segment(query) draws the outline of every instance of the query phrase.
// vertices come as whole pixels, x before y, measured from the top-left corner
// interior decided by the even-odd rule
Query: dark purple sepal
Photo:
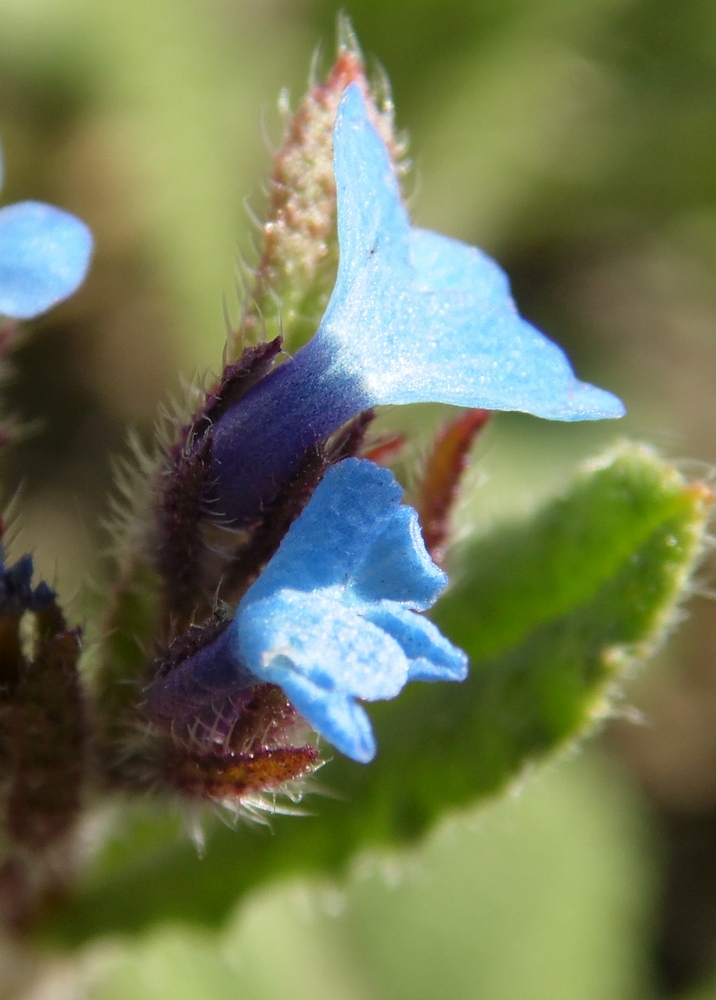
[[[248,671],[242,669],[232,656],[229,637],[226,632],[229,622],[216,620],[204,625],[191,627],[186,633],[175,640],[158,670],[158,676],[147,692],[144,704],[145,714],[157,727],[165,731],[182,730],[209,707],[259,683],[258,679]]]
[[[206,500],[213,473],[211,427],[268,373],[281,349],[281,337],[272,341],[246,349],[236,363],[226,367],[216,388],[209,393],[203,405],[188,424],[181,428],[176,442],[170,449],[166,466],[162,472],[158,483],[156,567],[164,582],[165,616],[187,619],[206,597],[214,582],[204,580],[206,548],[202,525],[211,509]]]
[[[190,615],[196,604],[201,561],[204,549],[201,527],[201,512],[207,479],[211,469],[211,438],[192,438],[191,443],[179,453],[165,473],[157,521],[160,541],[156,563],[156,568],[164,583],[164,602],[166,614],[171,616]]]
[[[81,631],[68,627],[59,608],[54,601],[36,613],[37,643],[32,662],[23,661],[8,713],[7,734],[11,771],[6,807],[5,830],[12,841],[26,850],[40,851],[63,836],[75,823],[79,815],[86,764],[87,728],[86,712],[77,666],[81,648]]]
[[[202,434],[221,417],[225,412],[238,403],[241,398],[269,373],[282,349],[283,338],[279,336],[270,341],[246,348],[235,362],[224,367],[218,388],[207,396],[206,404],[195,419],[192,426],[197,433]]]

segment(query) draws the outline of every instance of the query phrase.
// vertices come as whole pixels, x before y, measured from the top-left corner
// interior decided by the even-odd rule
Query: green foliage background
[[[631,412],[621,426],[559,427],[512,415],[499,418],[477,450],[475,485],[461,515],[478,537],[509,514],[523,514],[564,483],[574,462],[603,448],[619,433],[654,441],[673,456],[715,461],[714,421],[716,214],[716,5],[706,0],[411,0],[357,0],[347,8],[367,56],[379,60],[391,77],[400,127],[408,128],[415,167],[408,181],[416,221],[483,246],[508,267],[522,310],[568,348],[581,375],[623,395]],[[235,315],[234,264],[237,253],[252,254],[243,197],[261,215],[261,181],[281,132],[275,98],[282,85],[298,100],[316,44],[322,42],[327,65],[334,42],[335,5],[311,0],[0,0],[0,126],[6,165],[5,198],[44,197],[81,214],[96,231],[99,254],[83,293],[42,321],[20,354],[11,398],[26,419],[43,419],[45,433],[28,439],[6,462],[6,483],[26,482],[17,550],[29,548],[79,616],[88,605],[84,582],[100,577],[98,524],[110,479],[107,452],[121,450],[127,421],[148,435],[158,401],[178,388],[177,375],[219,366],[225,329],[222,305]],[[716,701],[713,664],[716,629],[707,603],[694,608],[692,631],[633,697],[652,720],[645,736],[614,726],[602,746],[526,782],[524,794],[449,820],[406,856],[362,856],[347,884],[294,882],[258,891],[216,932],[176,924],[169,905],[163,921],[129,942],[109,935],[81,950],[72,971],[95,997],[405,998],[655,998],[662,984],[653,957],[663,910],[664,847],[659,816],[716,812]],[[420,431],[413,462],[443,411],[429,408],[393,417]],[[141,815],[127,832],[127,842],[160,837],[154,819]],[[107,892],[100,894],[98,929],[121,927]],[[247,838],[258,855],[263,831],[243,831],[221,849]],[[8,966],[7,983],[26,974]]]

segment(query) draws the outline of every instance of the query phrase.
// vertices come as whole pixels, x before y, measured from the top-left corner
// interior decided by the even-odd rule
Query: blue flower
[[[367,763],[375,754],[375,742],[368,717],[356,699],[367,701],[393,699],[409,680],[464,680],[468,658],[417,612],[431,608],[448,581],[446,576],[431,560],[425,548],[415,510],[400,503],[403,492],[391,472],[365,460],[347,459],[329,470],[269,564],[241,601],[229,631],[237,660],[261,680],[280,685],[291,703],[323,737],[352,759]]]
[[[294,358],[274,370],[221,416],[213,429],[212,502],[216,511],[236,523],[254,518],[285,482],[307,449],[359,413],[375,405],[433,401],[495,410],[521,410],[544,418],[568,421],[620,417],[625,410],[614,395],[578,380],[562,350],[518,315],[504,271],[481,251],[441,235],[410,226],[387,149],[369,121],[360,88],[352,83],[343,94],[334,130],[334,156],[340,260],[336,284],[317,334]]]
[[[25,201],[0,209],[0,314],[17,319],[28,319],[38,315],[73,293],[84,280],[92,253],[92,236],[87,226],[73,215],[49,205],[32,201]],[[0,185],[2,181],[2,159],[0,154]]]
[[[432,607],[448,580],[426,553],[415,510],[400,503],[403,491],[390,471],[365,460],[348,459],[329,469],[304,511],[292,525],[267,567],[245,594],[228,629],[156,684],[147,698],[148,714],[157,720],[182,714],[255,683],[278,684],[294,706],[316,731],[346,755],[362,763],[372,759],[377,749],[369,720],[359,701],[393,699],[409,680],[463,680],[467,672],[467,657],[442,636],[433,624],[418,613]]]

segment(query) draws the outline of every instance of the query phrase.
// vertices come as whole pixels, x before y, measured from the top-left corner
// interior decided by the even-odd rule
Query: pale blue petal
[[[408,675],[408,662],[400,646],[392,637],[331,595],[321,593],[307,594],[286,589],[263,601],[240,606],[232,628],[238,659],[262,681],[284,684],[278,677],[284,677],[286,668],[296,672],[328,692],[337,691],[367,700],[389,699],[395,697],[406,683]]]
[[[397,641],[409,661],[408,680],[433,681],[461,681],[466,678],[468,670],[468,659],[465,653],[446,639],[432,622],[420,615],[396,603],[385,601],[366,610],[366,617],[375,625],[382,629]]]
[[[288,669],[279,682],[289,700],[316,731],[341,752],[360,763],[368,763],[375,757],[376,745],[370,721],[365,711],[352,698],[333,693],[328,694],[323,689]]]
[[[369,122],[360,90],[353,84],[345,90],[334,134],[334,168],[337,189],[340,260],[336,285],[312,349],[316,355],[332,356],[336,391],[342,378],[348,393],[358,383],[374,405],[433,401],[488,409],[521,410],[546,418],[565,420],[598,419],[621,416],[625,408],[615,396],[577,380],[563,351],[518,315],[504,274],[484,254],[462,243],[420,230],[410,231],[386,148]]]
[[[340,104],[334,130],[334,172],[339,207],[338,228],[342,260],[341,268],[344,273],[360,266],[365,259],[396,245],[405,253],[410,230],[410,221],[401,199],[392,164],[386,146],[367,118],[363,97],[357,85],[351,85],[346,89]]]
[[[5,207],[0,210],[0,314],[20,319],[30,318],[43,312],[75,291],[85,277],[92,250],[92,236],[87,226],[74,216],[52,206],[29,201]]]
[[[461,680],[465,677],[466,656],[441,636],[436,627],[408,609],[431,607],[448,580],[431,561],[421,536],[416,512],[400,504],[402,490],[391,472],[363,459],[347,459],[330,469],[258,580],[246,592],[227,631],[231,659],[260,681],[280,685],[291,702],[319,733],[349,756],[361,761],[372,759],[375,748],[369,720],[354,698],[370,701],[395,698],[410,677],[427,680]]]
[[[469,246],[447,236],[413,226],[409,239],[409,261],[413,271],[413,281],[417,291],[463,291],[467,288],[476,297],[503,307],[508,303],[516,311],[511,298],[509,279],[501,267],[483,251],[478,248]]]
[[[366,553],[365,558],[350,582],[346,598],[364,602],[387,600],[402,603],[416,610],[425,610],[433,605],[448,582],[447,575],[434,564],[426,549],[419,524],[417,512],[409,506],[401,505],[395,508],[392,517]]]
[[[365,460],[349,459],[329,469],[314,493],[309,504],[291,527],[276,554],[245,596],[244,602],[248,603],[270,596],[282,588],[310,591],[325,587],[345,586],[364,560],[367,552],[393,516],[402,496],[403,491],[390,471]],[[403,553],[399,551],[393,554],[399,562]]]

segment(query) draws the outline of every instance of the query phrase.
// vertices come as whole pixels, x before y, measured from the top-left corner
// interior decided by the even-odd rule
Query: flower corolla
[[[15,319],[28,319],[38,315],[72,294],[84,280],[91,256],[93,243],[89,228],[79,219],[67,212],[50,205],[33,201],[25,201],[0,208],[0,314]],[[0,153],[0,186],[2,182],[2,157]]]
[[[293,358],[276,368],[226,412],[213,428],[212,504],[221,515],[236,524],[251,519],[288,478],[306,450],[362,411],[376,405],[421,402],[440,402],[493,410],[518,410],[555,420],[593,420],[623,416],[624,406],[613,394],[578,380],[562,350],[518,315],[504,271],[482,251],[444,236],[411,226],[387,148],[369,120],[361,90],[355,82],[346,88],[339,107],[333,137],[340,259],[336,283],[317,334]]]
[[[237,659],[261,680],[280,685],[293,705],[322,736],[351,758],[368,762],[376,752],[370,721],[356,699],[367,701],[393,699],[409,680],[463,680],[467,672],[467,656],[445,639],[432,623],[417,613],[431,608],[447,583],[447,576],[432,562],[423,542],[416,511],[400,502],[403,491],[391,472],[363,459],[348,459],[329,469],[302,515],[294,522],[275,556],[242,600],[229,630]]]
[[[349,757],[364,763],[372,759],[377,750],[369,718],[358,701],[393,699],[409,680],[463,680],[467,673],[467,657],[419,613],[432,606],[447,583],[447,576],[434,564],[426,551],[415,510],[401,503],[402,489],[391,472],[366,460],[350,458],[330,468],[261,575],[246,592],[227,630],[152,688],[148,698],[148,712],[154,719],[170,716],[191,699],[198,708],[197,691],[208,701],[258,683],[278,684],[292,704],[319,734]]]

